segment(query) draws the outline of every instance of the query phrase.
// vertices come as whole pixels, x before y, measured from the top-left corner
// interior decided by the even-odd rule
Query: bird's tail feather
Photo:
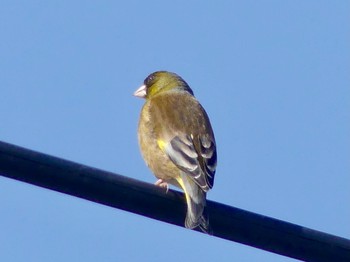
[[[180,178],[179,178],[178,182],[184,190],[186,198],[187,206],[187,213],[185,221],[185,227],[191,229],[198,227],[205,233],[211,234],[211,229],[209,223],[209,219],[206,210],[206,193],[186,174],[181,172]]]

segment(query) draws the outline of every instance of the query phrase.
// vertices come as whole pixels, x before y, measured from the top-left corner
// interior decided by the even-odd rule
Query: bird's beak
[[[135,91],[133,95],[137,97],[144,98],[145,98],[147,94],[146,91],[146,85],[143,85],[141,86]]]

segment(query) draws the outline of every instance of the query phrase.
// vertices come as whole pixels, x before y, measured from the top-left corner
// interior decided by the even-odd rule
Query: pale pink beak
[[[146,88],[147,90],[146,85],[143,85],[141,86],[135,91],[133,95],[137,97],[144,98],[145,98],[147,94],[146,90]]]

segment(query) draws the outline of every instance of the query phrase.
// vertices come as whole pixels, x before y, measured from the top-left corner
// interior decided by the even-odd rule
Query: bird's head
[[[165,71],[158,71],[149,75],[144,81],[143,85],[134,92],[134,96],[142,98],[148,99],[162,92],[177,89],[175,90],[179,90],[186,91],[193,95],[193,92],[189,86],[181,77],[174,73]]]

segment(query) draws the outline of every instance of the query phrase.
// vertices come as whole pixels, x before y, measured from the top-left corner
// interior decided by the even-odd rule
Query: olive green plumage
[[[196,99],[187,83],[178,75],[164,71],[158,71],[148,76],[141,87],[133,95],[147,99],[141,112],[138,129],[138,136],[141,152],[146,163],[158,179],[157,184],[163,186],[169,183],[183,189],[185,194],[188,208],[185,224],[187,228],[199,227],[205,232],[209,233],[210,229],[208,218],[205,211],[206,201],[206,192],[213,187],[216,164],[216,148],[215,139],[209,119],[204,109]]]

